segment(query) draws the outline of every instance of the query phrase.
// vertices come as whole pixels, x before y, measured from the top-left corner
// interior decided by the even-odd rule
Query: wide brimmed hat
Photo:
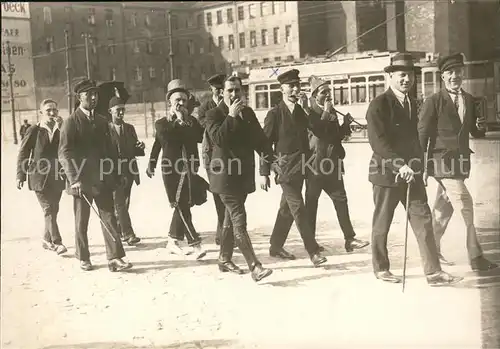
[[[408,53],[398,53],[391,58],[391,64],[383,69],[387,73],[398,71],[409,71],[420,72],[421,68],[415,65],[414,64],[414,59],[412,55]]]
[[[309,82],[311,91],[311,95],[315,95],[314,94],[321,86],[329,84],[330,82],[317,77],[313,75],[308,79]]]
[[[167,86],[167,90],[166,97],[169,98],[173,92],[183,92],[187,94],[189,97],[189,92],[184,83],[179,79],[174,79],[169,82]]]

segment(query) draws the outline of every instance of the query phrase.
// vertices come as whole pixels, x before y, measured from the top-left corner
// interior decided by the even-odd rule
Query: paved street
[[[138,247],[126,247],[127,257],[135,266],[130,272],[110,273],[107,268],[102,234],[96,217],[92,215],[89,231],[92,260],[97,270],[83,273],[74,257],[74,228],[71,198],[63,194],[59,222],[68,253],[61,257],[42,249],[40,244],[43,217],[34,194],[26,189],[19,191],[15,188],[15,169],[16,147],[9,144],[2,147],[2,201],[1,284],[2,290],[1,347],[19,349],[41,348],[45,349],[206,348],[267,348],[271,349],[316,348],[420,348],[500,348],[500,276],[498,271],[479,276],[468,269],[463,221],[456,211],[443,240],[443,253],[458,264],[445,270],[467,278],[454,288],[429,288],[423,276],[415,239],[410,231],[407,289],[403,295],[401,286],[377,281],[372,274],[370,248],[348,255],[343,248],[343,240],[332,204],[324,194],[320,199],[318,230],[319,241],[328,248],[328,262],[323,268],[312,268],[296,229],[292,228],[286,247],[299,257],[297,261],[282,262],[268,256],[269,237],[279,204],[280,190],[275,186],[267,193],[259,190],[249,197],[247,207],[250,235],[260,259],[266,267],[274,268],[274,273],[261,284],[255,284],[248,274],[240,276],[219,272],[216,265],[217,253],[213,240],[216,217],[212,200],[193,210],[194,223],[211,250],[203,262],[173,257],[164,249],[171,213],[160,175],[150,179],[142,175],[142,185],[133,188],[131,214],[136,233],[144,239]],[[493,260],[500,262],[500,211],[499,184],[500,142],[498,138],[472,141],[471,148],[475,151],[472,175],[468,181],[476,211],[475,221],[486,253]],[[358,237],[369,239],[373,208],[371,186],[367,179],[368,163],[371,153],[368,143],[348,143],[346,147],[346,185],[352,218]],[[393,272],[400,275],[403,261],[404,212],[399,206],[388,242]],[[434,199],[435,182],[431,181],[428,190],[431,204]],[[243,267],[245,259],[236,252],[234,261]],[[145,159],[141,159],[141,173],[145,173]]]

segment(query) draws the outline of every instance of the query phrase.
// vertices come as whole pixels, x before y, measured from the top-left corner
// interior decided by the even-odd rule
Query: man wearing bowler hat
[[[202,244],[200,236],[196,231],[192,222],[191,207],[193,205],[194,179],[199,167],[199,157],[197,145],[202,141],[203,130],[196,119],[188,113],[188,104],[189,92],[182,81],[176,78],[168,83],[166,96],[169,101],[170,107],[166,116],[156,121],[155,126],[155,141],[160,145],[162,152],[161,168],[164,185],[170,204],[174,211],[171,222],[167,247],[171,253],[181,255],[194,253],[197,259],[202,259],[207,253]],[[149,160],[148,173],[153,174],[156,166],[159,154],[159,149],[153,149]],[[185,250],[180,246],[185,237],[191,249]]]
[[[115,213],[117,218],[118,226],[118,231],[123,241],[125,241],[131,246],[136,244],[141,241],[136,235],[132,226],[129,210],[132,186],[134,182],[139,186],[140,180],[136,156],[144,156],[145,143],[138,141],[137,133],[134,126],[124,121],[125,109],[125,101],[119,97],[113,96],[109,102],[109,110],[112,120],[110,124],[110,132],[118,153],[118,167],[122,180],[120,184],[116,188],[114,192]]]
[[[390,88],[372,100],[368,108],[366,117],[367,121],[369,142],[373,152],[369,167],[369,179],[373,186],[373,196],[375,208],[372,223],[372,259],[375,277],[383,281],[397,283],[402,282],[401,278],[391,273],[387,245],[387,240],[395,209],[400,202],[406,204],[407,186],[411,184],[408,212],[410,223],[417,240],[427,281],[430,286],[444,286],[454,284],[462,280],[462,278],[453,276],[441,270],[432,227],[431,215],[427,200],[426,190],[422,178],[422,153],[417,132],[417,113],[415,100],[408,95],[415,81],[415,73],[420,71],[419,67],[415,66],[411,54],[398,52],[391,60],[391,64],[384,69],[389,74]],[[397,181],[399,176],[403,183]]]
[[[203,128],[206,128],[206,112],[218,106],[223,101],[223,85],[226,78],[226,74],[217,74],[210,77],[207,81],[210,86],[212,95],[211,99],[204,101],[198,110],[198,121]],[[214,201],[217,214],[217,226],[215,242],[219,246],[223,227],[225,207],[219,195],[213,192]],[[208,171],[212,152],[212,146],[209,138],[206,132],[204,132],[202,147],[202,158],[204,166],[207,171],[207,175],[210,176],[210,171]]]
[[[318,201],[322,191],[326,192],[333,202],[337,214],[338,220],[344,236],[345,242],[344,246],[347,252],[351,252],[355,249],[360,249],[369,245],[368,241],[357,239],[350,218],[346,192],[343,180],[343,160],[345,156],[345,151],[341,143],[343,138],[351,133],[350,128],[351,118],[348,114],[341,126],[339,123],[337,114],[332,104],[331,90],[328,82],[312,75],[309,79],[311,90],[310,107],[324,120],[334,123],[333,132],[325,137],[317,137],[313,132],[309,130],[309,142],[312,153],[312,170],[306,179],[305,204],[314,233],[316,228]],[[290,226],[294,220],[290,220]]]
[[[295,259],[294,255],[287,251],[283,247],[289,232],[292,221],[295,221],[306,250],[314,266],[319,266],[327,261],[325,257],[321,256],[320,247],[315,240],[315,233],[307,212],[301,192],[311,153],[308,140],[308,130],[319,136],[326,136],[335,132],[336,126],[331,121],[320,120],[320,116],[309,107],[307,97],[300,93],[300,79],[298,70],[292,69],[278,76],[283,98],[278,104],[268,112],[264,122],[264,131],[274,148],[274,152],[276,157],[272,163],[272,167],[276,175],[276,183],[282,187],[282,195],[279,209],[270,240],[270,255],[282,259]],[[269,177],[264,177],[264,181],[261,185],[262,189],[267,190],[270,185]]]
[[[92,270],[89,251],[87,231],[91,207],[94,199],[98,209],[105,242],[109,271],[119,271],[131,268],[132,264],[122,261],[125,254],[117,229],[117,223],[114,211],[113,191],[121,181],[118,171],[116,150],[111,141],[109,124],[105,117],[95,112],[98,99],[97,88],[95,82],[90,80],[83,80],[75,86],[74,91],[80,103],[78,108],[63,122],[60,137],[58,156],[67,179],[67,189],[74,199],[74,208],[76,232],[75,255],[80,261],[80,268],[86,271]]]
[[[454,212],[454,208],[458,208],[461,213],[466,226],[467,236],[466,240],[470,264],[473,270],[485,271],[496,268],[497,264],[491,262],[484,257],[482,249],[477,237],[474,220],[473,200],[464,180],[469,177],[471,164],[470,159],[469,134],[474,135],[478,134],[473,96],[466,92],[461,87],[464,75],[464,59],[461,52],[438,59],[438,65],[445,88],[431,96],[426,100],[420,112],[418,127],[421,147],[426,151],[428,161],[424,175],[425,183],[428,175],[434,177],[438,183],[437,195],[432,212],[434,234],[440,258],[442,264],[453,264],[444,258],[441,252],[441,239]]]

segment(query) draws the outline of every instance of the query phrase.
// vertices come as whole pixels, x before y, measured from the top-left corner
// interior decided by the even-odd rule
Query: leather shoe
[[[116,259],[109,260],[108,263],[108,267],[111,272],[115,272],[124,270],[132,268],[132,264],[128,262],[123,261],[121,258],[114,258]]]
[[[252,278],[255,282],[257,282],[272,274],[273,271],[270,269],[263,268],[261,264],[257,264],[253,269],[251,272]]]
[[[47,250],[54,251],[54,244],[51,244],[53,243],[46,240],[42,240],[42,247]]]
[[[482,256],[477,257],[471,260],[471,267],[473,271],[488,271],[496,268],[499,266],[495,263],[491,262]]]
[[[402,282],[402,279],[400,277],[396,276],[393,274],[388,270],[384,271],[376,272],[375,274],[376,278],[383,281],[393,283],[398,283]]]
[[[463,277],[456,277],[449,274],[443,271],[440,271],[426,276],[428,284],[433,287],[448,286],[450,286],[459,282],[463,280]]]
[[[228,262],[219,262],[218,265],[220,271],[223,272],[230,272],[238,274],[242,274],[244,273],[242,269],[241,269],[231,261],[226,261]]]
[[[84,260],[80,261],[80,268],[85,271],[90,271],[94,268],[93,267],[91,263],[90,260],[86,261],[82,261]]]
[[[321,252],[325,252],[326,250],[324,246],[318,244],[317,251],[321,253]]]
[[[133,246],[140,242],[141,240],[141,239],[135,236],[131,236],[133,237],[128,238],[125,240],[129,246]]]
[[[353,238],[345,241],[345,248],[347,252],[351,252],[355,249],[360,249],[365,247],[369,245],[369,242],[367,241],[362,240]]]
[[[56,244],[58,245],[54,245],[54,250],[58,256],[59,255],[60,255],[66,252],[67,252],[67,248],[65,246],[61,244]]]
[[[292,254],[288,252],[283,248],[276,250],[270,249],[269,252],[270,256],[283,259],[291,260],[295,260],[296,257]]]
[[[326,257],[321,256],[320,253],[316,253],[312,255],[311,254],[310,258],[314,266],[317,267],[321,265],[322,264],[326,263],[327,261]]]
[[[442,254],[439,254],[439,260],[441,265],[444,265],[451,266],[455,265],[455,263],[447,260]]]

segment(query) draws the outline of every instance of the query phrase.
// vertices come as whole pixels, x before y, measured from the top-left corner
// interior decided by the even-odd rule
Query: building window
[[[206,20],[207,26],[212,26],[212,17],[211,13],[207,13],[206,16]]]
[[[267,34],[267,29],[262,29],[261,32],[261,41],[263,46],[264,46],[268,45]]]
[[[110,55],[114,55],[115,53],[115,43],[114,39],[108,39],[108,52]]]
[[[149,75],[150,79],[155,79],[156,77],[156,72],[154,67],[149,67]]]
[[[342,79],[340,80],[334,80],[333,83],[333,94],[334,104],[337,105],[337,104],[344,105],[349,104],[348,87],[348,79]]]
[[[285,42],[287,43],[291,42],[291,25],[286,25],[285,30]]]
[[[224,40],[223,36],[219,36],[218,39],[218,45],[219,49],[223,49],[224,47]]]
[[[250,4],[248,5],[249,13],[249,18],[255,18],[256,16],[256,8],[255,4]]]
[[[178,20],[177,16],[173,15],[171,15],[171,22],[172,30],[177,30],[179,26],[178,24]]]
[[[281,61],[281,57],[279,56],[278,56],[274,58],[274,61],[279,62]]]
[[[242,66],[246,66],[247,64],[247,62],[243,60],[241,61],[240,62],[241,67]]]
[[[94,25],[96,24],[95,19],[95,10],[94,8],[90,8],[89,10],[88,19],[88,24],[90,25]]]
[[[131,23],[133,27],[136,27],[137,25],[137,13],[133,13],[131,16]]]
[[[243,49],[245,48],[245,33],[239,33],[239,47]]]
[[[222,14],[222,10],[220,10],[216,12],[217,24],[222,24],[223,22]]]
[[[213,52],[213,48],[214,44],[213,39],[212,37],[209,38],[208,51],[209,53]]]
[[[252,47],[256,47],[257,45],[256,37],[256,33],[255,31],[251,31],[250,34],[250,46]]]
[[[244,20],[244,7],[242,6],[238,6],[238,20]]]
[[[147,12],[147,14],[145,14],[145,25],[146,27],[150,27],[151,25],[151,21],[150,16]]]
[[[274,29],[273,27],[273,40],[274,44],[279,44],[279,27],[275,27]]]
[[[197,17],[197,27],[199,28],[203,27],[203,16],[202,14],[198,14]]]
[[[109,72],[109,80],[113,80],[112,81],[116,80],[116,70],[115,68],[111,68]]]
[[[199,49],[199,53],[202,54],[204,53],[204,48],[203,44],[201,44]]]
[[[233,23],[233,11],[230,7],[228,10],[227,8],[227,22],[229,23]]]
[[[260,3],[260,13],[261,17],[262,17],[268,14],[268,7],[269,3],[265,1],[264,1]]]
[[[140,51],[139,43],[138,40],[133,40],[132,44],[133,46],[133,52],[135,53],[139,53]]]
[[[54,41],[54,37],[52,36],[46,38],[46,49],[48,53],[50,53],[54,51],[55,49]]]
[[[258,60],[256,59],[252,59],[251,62],[252,65],[257,65],[258,64]]]
[[[272,15],[276,14],[277,13],[276,8],[277,7],[277,3],[276,1],[272,1],[271,4],[271,11]]]
[[[235,48],[234,35],[230,34],[229,36],[228,43],[229,50],[233,50]]]
[[[50,24],[52,23],[51,8],[49,7],[45,7],[43,8],[43,12],[44,20],[45,24]]]
[[[368,78],[369,82],[368,81],[369,87],[369,97],[370,101],[374,99],[377,96],[381,94],[385,91],[385,77],[382,75],[379,75],[375,76],[371,76]]]
[[[263,58],[263,63],[268,63],[269,62],[269,58]]]
[[[153,42],[150,40],[148,40],[146,44],[146,51],[148,54],[152,54],[153,52]]]
[[[191,40],[189,40],[187,44],[187,50],[189,55],[191,55],[195,53],[194,42]]]
[[[142,69],[138,66],[137,65],[134,71],[134,77],[136,81],[142,81]]]
[[[292,55],[288,55],[287,57],[287,61],[293,61],[294,60],[294,56]]]
[[[113,11],[109,9],[107,9],[105,13],[105,22],[106,26],[110,28],[111,27],[113,26]]]

